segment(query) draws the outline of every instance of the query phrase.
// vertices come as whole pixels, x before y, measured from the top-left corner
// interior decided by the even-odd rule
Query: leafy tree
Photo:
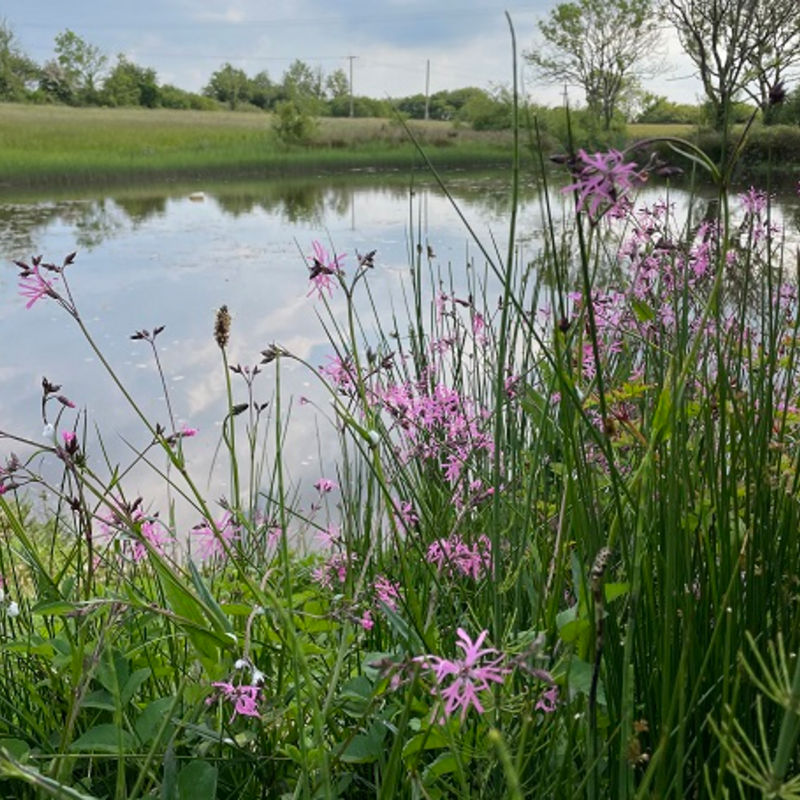
[[[279,93],[279,88],[270,78],[267,71],[261,71],[249,80],[248,91],[249,101],[254,105],[265,110],[272,108],[278,99]]]
[[[235,68],[229,63],[225,63],[219,70],[212,74],[208,84],[203,91],[205,95],[227,104],[230,110],[235,110],[240,102],[248,101],[250,81],[243,70]]]
[[[694,105],[676,103],[663,96],[648,93],[644,93],[640,100],[640,109],[635,119],[636,123],[661,124],[698,124],[700,120],[701,109]]]
[[[349,98],[350,92],[350,85],[348,77],[344,70],[340,68],[327,76],[325,80],[325,86],[327,95],[332,99],[341,98],[345,97]]]
[[[273,121],[273,131],[281,142],[288,145],[299,145],[308,144],[317,127],[315,119],[300,106],[291,100],[277,102],[275,109],[275,117]]]
[[[552,9],[548,18],[540,22],[541,46],[528,52],[525,57],[543,79],[576,85],[583,89],[589,110],[599,116],[606,130],[610,129],[622,97],[649,73],[647,67],[658,47],[660,32],[651,0],[577,0],[558,4]]]
[[[153,69],[142,67],[128,60],[124,55],[120,53],[116,64],[104,82],[103,89],[103,98],[106,103],[115,106],[141,106],[153,108],[159,105],[159,91],[156,73]]]
[[[0,18],[0,100],[9,101],[18,101],[24,99],[29,91],[36,83],[40,75],[40,70],[36,63],[21,51],[17,45],[15,32],[5,18]]]
[[[663,12],[666,18],[675,25],[683,48],[697,67],[708,103],[712,110],[712,125],[717,130],[724,130],[730,123],[730,106],[743,93],[749,94],[768,116],[770,105],[770,89],[784,79],[789,68],[800,61],[800,20],[796,0],[663,0]]]
[[[313,68],[305,62],[298,59],[293,62],[283,75],[282,86],[284,95],[306,114],[317,115],[321,114],[324,109],[325,91],[324,75],[320,67]]]
[[[462,115],[471,125],[476,130],[499,130],[511,128],[512,122],[512,98],[510,92],[505,87],[497,90],[492,94],[487,92],[473,93],[464,105]]]
[[[95,103],[98,98],[98,83],[107,65],[108,57],[98,47],[87,42],[72,31],[68,29],[55,37],[55,46],[56,60],[60,68],[61,80],[66,83],[66,88],[72,102],[85,103]]]

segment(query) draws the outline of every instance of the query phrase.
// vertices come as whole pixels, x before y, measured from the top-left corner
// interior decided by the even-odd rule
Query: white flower
[[[20,612],[19,607],[17,602],[12,601],[8,605],[6,611],[8,618],[14,618],[19,616]]]
[[[55,439],[55,428],[51,423],[47,423],[44,427],[42,434],[43,438],[50,439]]]

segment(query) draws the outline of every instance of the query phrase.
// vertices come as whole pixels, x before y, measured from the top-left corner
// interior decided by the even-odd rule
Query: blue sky
[[[510,37],[504,11],[512,16],[520,53],[534,45],[537,21],[545,16],[553,0],[535,0],[507,6],[488,0],[371,0],[173,0],[10,0],[2,13],[15,32],[21,48],[40,64],[52,57],[54,36],[68,28],[115,59],[120,52],[140,65],[155,68],[160,82],[199,92],[214,71],[227,61],[252,75],[265,69],[277,81],[293,59],[299,58],[330,73],[339,67],[349,71],[349,56],[353,55],[354,92],[375,97],[401,96],[425,91],[427,65],[430,61],[430,92],[467,86],[487,87],[510,83],[512,71]],[[673,56],[667,59],[675,67],[649,89],[675,100],[693,102],[697,96],[697,83],[684,77],[691,71]],[[551,104],[559,101],[561,87],[539,85],[522,69],[526,92],[536,101]],[[576,90],[574,100],[582,99]]]

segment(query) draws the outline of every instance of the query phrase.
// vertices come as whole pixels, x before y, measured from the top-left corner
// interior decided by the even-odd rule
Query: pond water
[[[465,282],[469,265],[482,270],[483,260],[451,202],[433,182],[397,176],[364,175],[275,182],[155,187],[94,195],[0,200],[0,342],[0,430],[42,443],[41,380],[46,376],[85,413],[90,430],[99,430],[112,463],[132,461],[132,448],[143,448],[150,439],[83,339],[74,321],[52,301],[41,301],[28,311],[18,293],[15,260],[28,260],[33,253],[57,263],[69,252],[78,251],[67,277],[84,321],[118,376],[126,384],[148,417],[169,427],[164,391],[148,345],[130,338],[136,330],[167,326],[156,340],[176,423],[200,430],[184,447],[189,465],[212,498],[227,494],[227,470],[215,456],[226,406],[224,370],[212,333],[216,309],[225,303],[234,317],[229,353],[230,364],[256,365],[260,351],[275,342],[317,366],[333,351],[317,315],[322,306],[309,292],[306,258],[315,239],[348,254],[344,266],[354,266],[356,252],[378,251],[369,281],[377,312],[385,321],[400,310],[417,244],[432,246],[436,263]],[[335,477],[336,439],[313,406],[295,402],[319,391],[312,377],[296,363],[286,362],[282,397],[294,399],[285,447],[288,480],[302,495],[319,477]],[[446,182],[461,212],[490,249],[506,247],[510,200],[507,182],[499,175],[454,174]],[[523,186],[517,235],[523,258],[538,251],[543,224],[539,189],[533,182]],[[127,493],[155,499],[163,492],[161,479],[150,469],[137,470]],[[799,213],[796,196],[788,194],[775,208],[795,232]],[[268,367],[256,380],[257,401],[272,401],[275,372]],[[0,439],[0,457],[31,452],[29,447]],[[245,385],[234,380],[234,401],[245,399]],[[95,447],[91,464],[103,473],[101,453]],[[76,411],[68,411],[61,425],[72,424]],[[552,198],[558,210],[565,200],[556,191]],[[341,298],[334,299],[333,310],[342,313]],[[56,464],[37,465],[55,475]]]

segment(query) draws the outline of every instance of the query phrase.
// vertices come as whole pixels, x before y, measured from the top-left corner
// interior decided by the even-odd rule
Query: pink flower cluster
[[[213,523],[205,521],[193,527],[190,532],[192,549],[203,562],[218,556],[223,558],[226,554],[226,544],[229,548],[238,539],[239,529],[234,523],[231,513],[226,511],[219,520]]]
[[[444,703],[443,714],[439,721],[443,722],[460,709],[460,718],[463,722],[471,706],[479,713],[483,713],[484,709],[479,694],[490,689],[492,683],[503,684],[505,676],[510,670],[503,664],[504,656],[493,648],[481,648],[488,633],[485,629],[474,642],[464,630],[459,628],[457,632],[459,640],[455,643],[464,653],[463,658],[452,660],[430,655],[419,656],[414,660],[432,672],[437,685],[432,690],[432,694],[439,696]],[[487,660],[487,656],[497,655],[497,657]]]
[[[470,577],[477,581],[485,575],[490,575],[492,566],[492,548],[490,538],[484,534],[471,544],[466,543],[458,534],[453,534],[447,538],[434,541],[429,547],[427,553],[428,562],[434,564],[438,570],[451,576],[456,575]]]
[[[229,723],[234,721],[237,716],[259,717],[258,704],[261,699],[262,688],[257,685],[235,685],[229,682],[215,682],[211,685],[218,691],[206,699],[206,703],[210,705],[219,699],[223,699],[233,704],[234,708]]]

